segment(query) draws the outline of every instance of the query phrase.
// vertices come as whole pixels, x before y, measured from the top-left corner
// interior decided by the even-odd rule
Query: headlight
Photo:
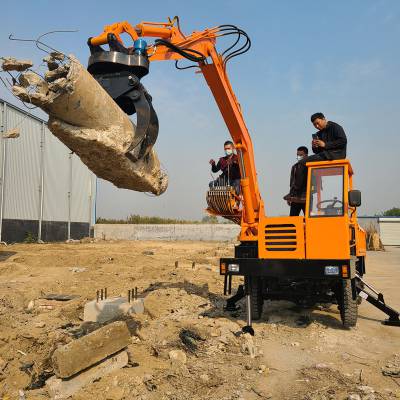
[[[231,272],[239,272],[240,267],[239,264],[228,264],[228,270]]]
[[[339,275],[339,267],[337,266],[325,266],[325,275]]]

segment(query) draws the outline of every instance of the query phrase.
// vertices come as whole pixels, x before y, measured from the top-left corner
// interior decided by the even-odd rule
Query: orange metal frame
[[[219,36],[219,28],[217,27],[193,33],[187,36],[182,33],[175,19],[165,23],[142,22],[134,26],[125,21],[104,27],[104,32],[100,35],[91,39],[92,45],[102,45],[108,42],[107,37],[109,33],[113,33],[122,44],[121,34],[126,33],[134,40],[140,37],[154,37],[164,39],[185,50],[195,50],[205,56],[207,60],[199,63],[199,68],[210,88],[236,147],[243,162],[240,166],[242,179],[241,183],[243,198],[243,206],[244,212],[242,216],[240,240],[258,240],[258,223],[260,216],[264,216],[264,208],[258,186],[253,147],[251,139],[243,117],[240,105],[235,96],[225,69],[222,60],[215,47],[216,40]],[[177,60],[184,58],[179,54],[164,46],[153,45],[148,47],[148,56],[150,61]]]

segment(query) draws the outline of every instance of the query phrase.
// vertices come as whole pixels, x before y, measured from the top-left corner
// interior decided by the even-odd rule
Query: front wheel
[[[356,326],[358,315],[358,307],[357,294],[354,299],[352,285],[352,280],[347,279],[341,282],[340,286],[338,303],[342,322],[344,328],[350,328]]]

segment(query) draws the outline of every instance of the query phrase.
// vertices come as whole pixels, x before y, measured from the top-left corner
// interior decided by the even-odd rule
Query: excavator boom
[[[96,37],[89,38],[88,43],[91,53],[88,70],[127,114],[137,113],[139,134],[136,139],[141,143],[141,153],[133,156],[141,157],[157,138],[158,127],[156,114],[151,104],[151,99],[139,81],[148,73],[151,62],[155,61],[178,60],[185,59],[195,63],[198,72],[202,73],[213,95],[237,150],[240,162],[241,180],[241,201],[243,208],[234,207],[233,193],[231,189],[219,188],[209,191],[207,198],[211,213],[242,223],[241,240],[257,240],[258,220],[264,209],[258,186],[252,141],[244,120],[240,105],[234,93],[227,74],[226,66],[229,59],[248,50],[250,46],[250,40],[244,31],[232,25],[223,25],[193,33],[187,36],[182,33],[179,24],[179,18],[175,18],[165,23],[142,22],[133,27],[127,21],[106,26],[103,33]],[[237,41],[220,55],[216,48],[216,42],[219,37],[234,35]],[[134,42],[130,48],[125,46],[120,36],[126,32]],[[150,46],[143,38],[157,38]],[[246,40],[244,45],[236,47],[242,37]],[[102,48],[104,44],[109,44],[109,51]]]

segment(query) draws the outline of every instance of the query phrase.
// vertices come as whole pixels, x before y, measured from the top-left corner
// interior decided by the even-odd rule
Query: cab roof
[[[324,167],[339,166],[343,166],[347,165],[348,167],[349,175],[353,175],[354,173],[353,169],[349,160],[347,159],[340,159],[338,160],[328,160],[311,162],[307,162],[306,165],[308,167]]]

